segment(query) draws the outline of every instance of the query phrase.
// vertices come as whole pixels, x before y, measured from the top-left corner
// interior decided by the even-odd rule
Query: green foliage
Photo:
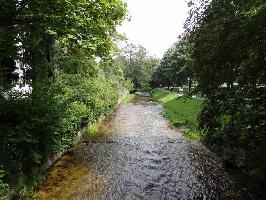
[[[109,59],[115,46],[113,42],[116,36],[116,26],[121,23],[126,14],[126,4],[121,0],[98,0],[94,1],[80,0],[60,0],[54,1],[46,0],[42,1],[34,0],[10,1],[0,0],[0,109],[0,129],[1,133],[0,148],[0,164],[6,172],[5,180],[12,185],[17,183],[19,177],[31,175],[34,168],[40,166],[50,155],[63,150],[71,150],[75,144],[78,129],[98,120],[102,116],[110,112],[117,102],[117,91],[122,87],[130,86],[130,82],[125,79],[122,68],[118,66],[112,70],[113,62]],[[30,90],[25,94],[12,89],[16,85],[29,86]],[[18,74],[15,73],[16,63],[20,64],[23,76],[18,79]],[[32,191],[32,187],[27,185],[21,190],[22,194]],[[96,57],[101,57],[103,61],[98,65],[95,60]],[[32,185],[36,185],[34,177]]]
[[[193,64],[193,68],[198,81],[197,89],[207,97],[199,118],[200,127],[205,131],[205,142],[225,159],[246,172],[249,178],[249,187],[260,196],[265,196],[264,188],[266,181],[266,164],[265,159],[266,145],[265,124],[266,118],[265,107],[266,53],[266,3],[262,0],[233,1],[227,0],[214,0],[207,3],[199,0],[200,3],[191,3],[192,7],[192,15],[187,22],[188,37],[190,42],[194,45],[192,54]]]
[[[45,176],[41,174],[39,174],[34,176],[22,186],[19,192],[19,196],[22,197],[27,197],[32,196],[35,192],[37,188],[42,182],[45,178]]]
[[[194,76],[191,69],[190,68],[190,60],[191,44],[187,41],[185,37],[182,38],[180,37],[178,42],[172,45],[172,47],[167,50],[164,55],[163,58],[160,63],[153,76],[152,82],[151,83],[153,87],[168,87],[168,88],[176,86],[181,87],[184,85],[186,85],[189,80],[189,93],[190,91],[191,86]]]
[[[125,76],[133,82],[135,88],[141,90],[149,90],[150,88],[150,83],[157,67],[159,64],[159,59],[149,56],[147,50],[142,46],[136,46],[132,44],[130,44],[125,47],[124,48],[122,54],[116,58],[116,62],[123,66]]]
[[[78,129],[90,122],[98,120],[101,116],[110,112],[117,102],[117,87],[108,82],[105,78],[100,75],[96,77],[89,78],[78,75],[74,75],[62,74],[59,81],[49,86],[41,84],[36,85],[34,93],[30,97],[22,99],[7,100],[1,102],[1,119],[3,123],[0,127],[3,131],[1,145],[1,162],[8,173],[9,180],[14,180],[23,173],[28,174],[33,167],[42,163],[50,153],[72,149],[75,144]]]
[[[198,141],[202,139],[202,134],[201,132],[196,130],[192,130],[188,128],[187,127],[184,131],[184,133],[185,137],[186,137],[191,140],[196,140]]]
[[[46,59],[49,61],[53,41],[60,38],[64,46],[73,48],[77,47],[81,47],[87,50],[89,55],[98,55],[96,56],[108,55],[112,47],[112,35],[115,31],[116,25],[120,24],[124,18],[126,13],[126,4],[119,0],[114,0],[110,1],[104,0],[89,1],[81,0],[60,0],[53,2],[48,0],[40,1],[36,0],[20,1],[9,1],[1,0],[1,12],[0,16],[1,32],[1,44],[4,47],[2,55],[12,55],[14,59],[17,53],[14,42],[21,42],[25,50],[25,54],[27,53],[35,57],[28,57],[26,62],[30,64],[38,62],[33,70],[34,76],[38,76],[37,72],[43,71],[41,63]]]
[[[0,200],[4,199],[2,198],[9,189],[9,185],[6,183],[5,183],[3,179],[5,175],[5,171],[0,168]]]
[[[87,127],[84,133],[83,138],[84,140],[88,139],[92,136],[97,133],[100,127],[100,126],[99,122],[96,122]]]
[[[133,94],[128,94],[125,99],[124,99],[122,103],[128,103],[132,101],[135,97],[137,95]]]
[[[95,123],[91,125],[86,129],[85,134],[95,134],[99,129],[99,123]]]
[[[202,100],[194,99],[187,99],[179,97],[177,93],[170,92],[162,89],[154,89],[151,94],[153,98],[154,99],[159,102],[160,102],[164,105],[165,109],[165,114],[166,116],[174,126],[179,127],[185,126],[193,130],[191,133],[195,139],[196,139],[200,138],[195,135],[200,135],[198,131],[196,131],[197,125],[198,127],[197,117],[201,109],[201,106],[203,101]],[[188,135],[190,140],[191,139],[193,138]]]

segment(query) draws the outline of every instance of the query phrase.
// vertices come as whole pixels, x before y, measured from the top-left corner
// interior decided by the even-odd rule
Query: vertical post
[[[188,94],[190,94],[191,90],[191,79],[192,78],[188,77]]]

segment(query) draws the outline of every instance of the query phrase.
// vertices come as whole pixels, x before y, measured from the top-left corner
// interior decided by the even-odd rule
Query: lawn
[[[157,88],[157,89],[152,90],[151,94],[153,99],[161,103],[165,108],[165,114],[166,116],[174,126],[179,127],[183,126],[186,127],[185,136],[186,134],[189,139],[198,139],[198,137],[195,137],[195,134],[198,123],[197,121],[197,117],[201,109],[202,104],[204,100],[196,99],[190,99],[182,97],[177,97],[180,96],[176,93]],[[190,137],[190,134],[193,134],[193,137]]]

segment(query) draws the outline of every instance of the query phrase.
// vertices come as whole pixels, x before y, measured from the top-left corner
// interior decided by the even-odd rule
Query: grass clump
[[[177,93],[171,92],[161,89],[157,88],[157,89],[152,90],[151,94],[154,100],[158,101],[158,102],[162,103],[165,108],[165,114],[166,116],[174,126],[179,127],[185,126],[187,129],[187,134],[184,134],[187,138],[195,140],[199,140],[201,135],[199,131],[196,131],[198,124],[197,117],[200,111],[201,111],[201,107],[203,102],[203,100],[197,99],[189,99],[182,97]]]
[[[36,190],[39,186],[44,180],[45,179],[45,175],[43,174],[38,174],[34,176],[22,186],[19,192],[19,196],[22,197],[28,197],[34,195],[34,194],[36,191]]]
[[[83,135],[83,139],[89,139],[95,135],[99,130],[100,126],[100,123],[98,122],[96,122],[87,127]]]
[[[200,131],[196,130],[192,130],[188,128],[187,127],[184,131],[184,136],[189,139],[192,140],[201,140],[202,136],[202,133]]]
[[[128,94],[122,102],[123,103],[129,103],[130,102],[134,99],[136,95],[134,94]]]

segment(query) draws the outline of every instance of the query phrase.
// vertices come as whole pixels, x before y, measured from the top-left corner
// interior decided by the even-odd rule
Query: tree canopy
[[[126,13],[126,8],[124,3],[120,0],[106,1],[98,0],[94,1],[78,0],[65,0],[51,1],[47,0],[43,1],[31,0],[15,0],[9,1],[1,0],[0,21],[1,50],[0,55],[1,67],[1,80],[8,80],[5,78],[9,77],[15,67],[14,60],[20,59],[24,64],[28,64],[31,69],[31,76],[32,80],[51,76],[52,69],[48,70],[44,68],[51,68],[49,63],[53,53],[53,46],[56,41],[61,43],[68,52],[82,48],[86,51],[87,55],[94,56],[103,56],[108,55],[112,47],[112,37],[116,26],[123,20]],[[42,66],[46,63],[46,67]]]
[[[245,176],[247,176],[250,183],[246,185],[251,191],[255,192],[259,196],[265,196],[264,190],[266,181],[266,164],[265,160],[266,144],[265,126],[266,116],[265,110],[266,60],[266,4],[264,0],[214,0],[210,1],[202,0],[195,0],[188,3],[191,8],[190,15],[185,24],[186,31],[179,39],[165,54],[155,74],[153,81],[156,86],[182,86],[188,77],[194,81],[196,86],[193,92],[200,92],[206,99],[199,117],[199,127],[203,133],[204,141],[211,149],[215,151],[225,160],[245,172]]]
[[[148,54],[148,52],[145,47],[141,46],[142,45],[137,46],[133,44],[129,44],[123,48],[122,51],[121,55],[116,58],[116,61],[121,63],[123,65],[124,73],[126,77],[132,80],[136,89],[146,90],[150,88],[150,84],[154,73],[159,64],[160,60],[157,58],[153,57]]]
[[[117,103],[118,92],[121,87],[130,87],[130,84],[119,71],[123,69],[119,67],[112,69],[113,63],[111,59],[115,46],[114,42],[117,38],[116,27],[125,19],[127,12],[125,3],[121,0],[45,0],[41,1],[37,0],[0,0],[0,129],[1,133],[0,150],[0,197],[8,188],[7,182],[11,186],[17,184],[20,177],[30,177],[36,167],[40,166],[49,156],[62,151],[71,150],[76,142],[78,130],[83,126],[94,123],[102,116],[107,115]],[[14,88],[25,86],[29,88],[26,93]],[[103,62],[97,63],[96,58],[101,58]]]
[[[171,46],[165,53],[155,74],[154,73],[153,81],[153,85],[156,86],[172,87],[176,86],[180,87],[187,84],[187,82],[191,82],[193,80],[194,76],[191,69],[190,68],[190,56],[191,46],[186,39],[186,38],[179,37],[179,41],[178,41]]]

